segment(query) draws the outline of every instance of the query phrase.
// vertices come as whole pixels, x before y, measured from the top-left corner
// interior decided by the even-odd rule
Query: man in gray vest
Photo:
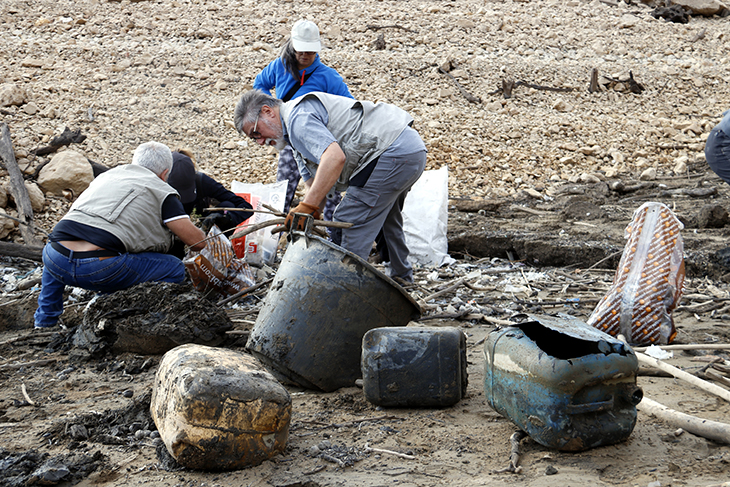
[[[391,104],[366,102],[320,92],[312,92],[286,103],[255,89],[243,94],[235,107],[234,122],[236,129],[262,145],[270,145],[279,149],[290,143],[307,191],[301,203],[290,211],[286,221],[289,227],[294,213],[306,213],[318,218],[326,197],[337,191],[347,191],[334,213],[333,220],[352,223],[353,227],[343,230],[341,246],[366,260],[378,233],[382,229],[390,259],[392,277],[412,282],[412,268],[407,259],[409,254],[404,235],[402,211],[407,193],[423,172],[426,164],[426,147],[418,134],[411,126],[413,119],[408,113]]]
[[[173,162],[171,150],[162,143],[149,142],[141,145],[135,150],[131,164],[118,166],[99,175],[80,196],[54,228],[43,251],[42,286],[35,315],[35,328],[48,328],[57,324],[63,311],[63,293],[66,285],[107,293],[128,288],[147,281],[182,282],[185,277],[185,269],[181,259],[165,253],[171,249],[175,235],[196,250],[203,249],[205,234],[193,224],[183,207],[176,190],[166,183]]]

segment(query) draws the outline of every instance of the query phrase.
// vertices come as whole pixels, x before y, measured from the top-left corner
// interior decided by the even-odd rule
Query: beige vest
[[[116,167],[99,175],[80,196],[63,218],[105,230],[117,237],[125,245],[127,252],[135,253],[144,252],[166,252],[171,248],[173,241],[173,234],[162,222],[162,205],[167,196],[178,193],[150,170],[141,166],[130,164]]]
[[[313,96],[321,101],[327,111],[329,118],[327,128],[336,139],[346,158],[345,165],[335,187],[336,191],[345,191],[349,185],[349,180],[372,161],[383,153],[413,121],[412,117],[402,109],[390,104],[361,101],[320,92],[311,92],[282,105],[280,110],[281,118],[289,131],[291,110],[303,100]],[[313,176],[316,172],[318,162],[306,160],[293,146],[295,158],[306,166]]]

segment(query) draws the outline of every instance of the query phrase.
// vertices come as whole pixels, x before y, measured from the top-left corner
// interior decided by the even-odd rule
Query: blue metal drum
[[[636,406],[644,395],[636,383],[638,361],[632,349],[620,340],[589,326],[575,317],[560,314],[556,316],[546,315],[520,315],[525,321],[490,332],[484,345],[485,367],[484,389],[487,401],[496,411],[507,417],[537,442],[548,447],[566,451],[580,451],[625,440],[632,432],[637,420]]]

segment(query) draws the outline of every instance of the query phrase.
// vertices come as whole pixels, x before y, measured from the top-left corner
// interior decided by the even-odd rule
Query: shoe
[[[60,318],[59,321],[55,323],[51,324],[47,324],[35,323],[34,325],[34,329],[38,330],[42,330],[51,331],[57,328],[59,328],[63,330],[67,329],[62,320]]]
[[[391,278],[402,287],[408,287],[413,285],[413,280],[411,279],[410,281],[401,277],[395,277]]]
[[[45,324],[35,323],[34,325],[34,329],[43,330],[50,330],[58,326],[58,324],[57,323],[51,324]]]

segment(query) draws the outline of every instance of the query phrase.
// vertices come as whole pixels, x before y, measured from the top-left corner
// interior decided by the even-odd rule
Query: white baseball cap
[[[320,52],[321,50],[320,35],[318,27],[314,22],[307,20],[299,20],[294,25],[291,34],[292,46],[296,52]]]

